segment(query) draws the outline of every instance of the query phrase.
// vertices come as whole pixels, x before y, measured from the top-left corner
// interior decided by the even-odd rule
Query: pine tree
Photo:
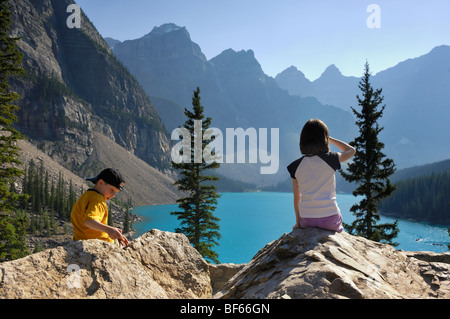
[[[55,209],[61,218],[64,218],[65,198],[65,194],[64,187],[65,183],[63,173],[60,171],[58,175],[58,179],[56,187],[55,196]]]
[[[49,209],[50,211],[54,212],[56,211],[55,207],[55,203],[56,193],[55,184],[53,180],[52,179],[51,183],[49,199],[49,205],[48,203]]]
[[[73,184],[72,180],[70,180],[69,185],[68,195],[66,211],[66,217],[65,215],[66,220],[70,220],[70,216],[72,209],[75,204],[77,200],[77,195],[73,186]]]
[[[49,206],[49,177],[48,170],[45,171],[45,176],[43,192],[44,196],[44,205]]]
[[[123,224],[123,233],[128,233],[130,230],[130,218],[129,209],[127,205],[125,212],[125,214]]]
[[[193,112],[185,108],[185,114],[188,118],[183,127],[190,133],[191,139],[189,146],[188,154],[184,153],[187,149],[182,149],[183,156],[187,156],[187,161],[176,163],[172,161],[172,165],[175,169],[180,170],[180,177],[175,183],[181,191],[187,194],[187,196],[176,200],[181,211],[172,212],[171,215],[177,215],[179,220],[181,220],[181,227],[176,229],[176,232],[184,233],[188,238],[193,246],[197,249],[202,256],[218,263],[218,254],[212,248],[218,244],[216,240],[221,238],[218,222],[221,220],[213,215],[213,213],[217,206],[217,200],[220,196],[216,191],[216,186],[211,183],[218,180],[218,177],[210,175],[210,170],[219,168],[220,164],[215,161],[207,163],[203,157],[199,161],[198,153],[196,157],[196,144],[201,146],[202,155],[206,147],[205,132],[209,127],[211,123],[211,117],[205,118],[200,100],[200,90],[198,87],[192,97]],[[195,128],[199,129],[199,121],[201,121],[201,135],[197,134]]]
[[[18,75],[23,72],[22,65],[22,55],[19,51],[16,45],[18,38],[13,38],[9,34],[11,20],[8,1],[4,0],[0,0],[0,261],[16,259],[28,254],[25,244],[25,234],[24,230],[26,226],[25,218],[18,216],[14,218],[13,214],[22,196],[14,192],[10,192],[10,186],[14,181],[14,179],[22,175],[24,172],[16,167],[21,164],[19,158],[19,148],[16,143],[21,137],[20,133],[12,126],[17,120],[16,112],[19,107],[13,103],[21,97],[18,94],[9,90],[8,80],[10,76]]]
[[[131,231],[133,228],[130,211],[129,211],[132,206],[132,202],[131,197],[128,197],[126,204],[125,203],[126,207],[123,225],[123,233],[127,233]]]
[[[379,127],[378,122],[383,113],[385,105],[378,108],[383,101],[382,89],[374,90],[371,85],[369,65],[366,61],[364,74],[358,86],[362,92],[362,97],[357,96],[358,103],[361,107],[360,113],[352,107],[353,112],[357,118],[356,123],[359,128],[360,136],[350,143],[357,151],[354,157],[353,162],[348,165],[348,173],[341,171],[342,175],[348,182],[356,182],[358,186],[353,192],[354,196],[362,195],[365,197],[358,203],[353,205],[350,209],[357,218],[350,225],[344,224],[345,229],[351,234],[362,236],[368,239],[380,242],[382,241],[394,245],[398,245],[391,241],[397,237],[399,231],[397,225],[398,220],[391,224],[376,224],[380,219],[378,211],[378,205],[381,200],[391,195],[396,187],[390,183],[389,176],[393,174],[395,170],[395,166],[392,159],[385,158],[386,156],[382,151],[384,144],[378,140],[378,134],[384,129]]]

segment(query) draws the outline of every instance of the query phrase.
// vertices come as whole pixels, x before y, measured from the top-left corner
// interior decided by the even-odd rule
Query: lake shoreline
[[[450,223],[442,221],[433,221],[426,219],[409,218],[394,212],[379,211],[380,216],[382,216],[401,219],[401,220],[405,220],[415,222],[424,222],[434,226],[445,227],[450,228]],[[226,194],[237,193],[241,194],[252,193],[290,193],[292,192],[275,191],[251,190],[240,192],[222,192],[218,194]],[[139,207],[153,206],[170,205],[176,205],[176,201],[172,203],[162,204],[158,204],[140,205],[133,207],[133,209]],[[336,196],[343,195],[352,195],[352,193],[339,192]],[[134,214],[138,218],[142,221],[142,216]]]
[[[219,254],[221,263],[246,263],[263,247],[268,243],[291,231],[295,223],[291,192],[246,192],[244,193],[222,193],[215,214],[220,220],[219,224],[222,237],[216,249]],[[450,243],[450,238],[447,231],[448,226],[439,226],[433,225],[428,222],[417,222],[399,218],[399,225],[400,231],[399,236],[393,241],[399,243],[397,249],[407,251],[418,251],[447,252],[446,246]],[[133,213],[142,216],[142,222],[138,223],[133,226],[138,237],[152,228],[173,232],[179,225],[177,217],[169,213],[178,209],[177,203],[169,205],[162,205],[142,206],[133,208]],[[359,200],[351,194],[337,194],[337,200],[345,222],[350,223],[355,218],[350,211],[350,207]],[[380,223],[393,223],[396,219],[380,214],[381,219]]]

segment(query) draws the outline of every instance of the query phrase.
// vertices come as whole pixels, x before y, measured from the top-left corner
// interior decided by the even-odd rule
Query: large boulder
[[[151,230],[136,240],[132,241],[126,249],[126,254],[139,263],[151,279],[153,279],[166,293],[168,298],[212,298],[212,292],[208,264],[202,257],[195,248],[191,246],[188,239],[185,235],[168,232],[164,232],[157,230]]]
[[[346,232],[336,233],[316,228],[297,229],[262,248],[247,265],[225,284],[219,292],[215,293],[214,298],[277,298],[392,298],[450,298],[450,254],[426,254],[400,251],[389,245],[368,240],[364,238],[350,235]]]
[[[208,265],[198,252],[190,245],[185,235],[152,230],[131,242],[128,248],[121,248],[113,244],[98,240],[75,241],[55,248],[46,250],[20,259],[0,264],[0,298],[24,298],[28,299],[53,298],[139,299],[144,298],[211,298],[212,292],[209,275]]]

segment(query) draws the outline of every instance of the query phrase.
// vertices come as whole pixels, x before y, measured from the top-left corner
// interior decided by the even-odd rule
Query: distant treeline
[[[71,209],[77,199],[78,194],[83,190],[76,191],[71,180],[68,183],[64,178],[63,174],[60,172],[56,181],[49,178],[48,170],[44,169],[43,164],[37,165],[32,159],[25,168],[22,193],[28,195],[27,200],[22,202],[20,206],[28,213],[27,233],[35,235],[42,235],[51,236],[59,231],[56,222],[57,217],[64,221],[69,221],[70,217]],[[65,233],[66,229],[62,231]]]
[[[402,169],[398,171],[392,176],[391,181],[395,183],[399,181],[416,177],[432,175],[430,174],[435,173],[441,173],[450,172],[450,159],[445,160],[433,163]]]
[[[409,218],[419,220],[423,220],[436,223],[450,224],[450,172],[443,172],[439,173],[433,173],[429,175],[412,178],[396,182],[397,190],[388,198],[381,202],[379,208],[382,213],[392,214],[401,218]]]

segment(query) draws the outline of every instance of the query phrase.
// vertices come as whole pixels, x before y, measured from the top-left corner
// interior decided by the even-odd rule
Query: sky
[[[103,37],[111,37],[122,41],[140,38],[156,27],[166,23],[173,23],[187,29],[193,42],[198,44],[207,58],[211,59],[225,50],[230,48],[236,51],[252,49],[265,74],[274,77],[290,66],[294,66],[305,74],[308,79],[312,81],[318,78],[329,65],[334,63],[345,76],[362,76],[365,62],[368,61],[373,74],[391,67],[405,60],[423,55],[440,45],[450,45],[450,0],[314,0],[171,0],[75,0]]]

